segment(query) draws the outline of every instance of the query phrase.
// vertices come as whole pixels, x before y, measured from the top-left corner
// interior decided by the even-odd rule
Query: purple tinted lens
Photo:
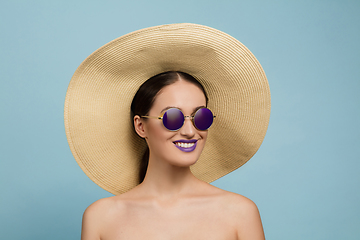
[[[212,125],[213,121],[213,115],[211,111],[207,108],[201,108],[195,113],[194,118],[194,124],[198,130],[206,130]]]
[[[163,125],[169,130],[173,131],[177,130],[181,128],[184,122],[184,116],[183,114],[180,110],[175,108],[171,108],[164,113],[163,118]]]

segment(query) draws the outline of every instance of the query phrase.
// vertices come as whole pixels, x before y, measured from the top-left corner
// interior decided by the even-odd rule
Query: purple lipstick
[[[193,152],[191,151],[195,150],[197,144],[197,140],[195,139],[188,140],[182,139],[183,140],[178,140],[173,142],[178,149],[184,152]]]

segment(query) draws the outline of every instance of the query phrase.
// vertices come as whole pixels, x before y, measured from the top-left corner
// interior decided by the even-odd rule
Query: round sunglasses
[[[164,112],[161,116],[157,117],[147,116],[142,116],[140,117],[147,118],[151,118],[158,119],[162,120],[163,124],[168,130],[172,131],[176,131],[180,129],[183,125],[185,120],[185,118],[190,118],[195,128],[201,131],[204,131],[208,129],[212,124],[215,117],[211,111],[210,109],[206,108],[202,108],[198,109],[193,116],[185,116],[181,110],[177,108],[170,108]]]

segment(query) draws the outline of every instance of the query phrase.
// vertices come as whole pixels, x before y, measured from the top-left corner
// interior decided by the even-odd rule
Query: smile
[[[173,142],[178,149],[184,152],[190,152],[194,150],[195,150],[197,144],[197,140],[181,140]]]
[[[186,143],[176,142],[175,144],[180,147],[184,148],[188,148],[193,146],[196,144],[194,143]]]

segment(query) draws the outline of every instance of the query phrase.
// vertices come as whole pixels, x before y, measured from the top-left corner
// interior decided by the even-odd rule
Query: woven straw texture
[[[135,31],[112,41],[92,53],[78,68],[70,81],[65,102],[65,129],[70,148],[77,162],[90,179],[104,189],[116,195],[126,192],[138,184],[138,174],[141,157],[145,149],[145,141],[136,135],[133,129],[130,114],[130,104],[139,86],[149,78],[159,73],[169,71],[181,71],[191,74],[201,82],[208,94],[209,100],[208,106],[217,117],[209,130],[208,139],[200,159],[191,169],[195,176],[207,182],[213,181],[240,167],[254,155],[263,141],[268,125],[270,113],[270,91],[264,71],[255,57],[244,45],[234,38],[218,30],[201,25],[184,23],[158,26]]]

